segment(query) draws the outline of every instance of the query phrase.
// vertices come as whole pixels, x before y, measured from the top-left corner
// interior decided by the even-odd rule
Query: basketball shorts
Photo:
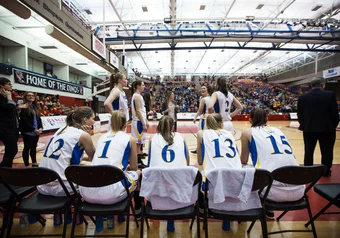
[[[145,144],[146,142],[146,134],[144,130],[143,131],[143,126],[141,122],[139,121],[132,121],[132,125],[131,132],[132,137],[136,139],[137,140],[137,144]]]

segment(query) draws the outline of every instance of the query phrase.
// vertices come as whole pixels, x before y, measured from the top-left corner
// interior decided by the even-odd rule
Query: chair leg
[[[260,219],[261,223],[262,233],[263,238],[268,238],[268,233],[266,219],[265,215],[263,215]]]
[[[207,205],[205,202],[204,209],[204,220],[203,227],[205,231],[205,238],[208,238],[208,219],[207,216],[208,216],[207,212],[208,214],[207,209]]]
[[[285,211],[276,219],[278,221],[289,211]]]
[[[36,217],[40,218],[43,222],[46,222],[46,220],[43,216],[39,215]]]
[[[195,218],[192,218],[189,229],[192,230],[192,227],[195,220]]]
[[[140,238],[143,238],[144,232],[144,216],[142,212],[141,217],[141,221],[140,234]]]
[[[69,210],[69,205],[71,204],[68,204],[64,209],[64,221],[63,230],[62,237],[65,238],[66,236],[67,222],[66,220],[68,216]]]
[[[88,223],[85,217],[86,216],[81,215],[81,220],[82,218],[86,226],[88,225]]]
[[[148,231],[150,228],[150,226],[147,218],[145,218],[145,220],[147,227]]]
[[[126,212],[127,212],[126,228],[126,238],[130,237],[129,236],[129,226],[130,218],[130,214],[129,207]],[[138,223],[137,224],[138,226]]]
[[[310,205],[308,199],[306,199],[308,207],[307,205],[307,208],[309,216],[309,220],[311,221],[311,225],[313,233],[314,238],[317,238],[316,230],[315,228],[314,221],[311,219],[313,219],[311,210]]]
[[[2,216],[3,218],[2,225],[1,229],[0,238],[3,238],[5,233],[6,228],[8,225],[8,215],[9,217],[8,211],[9,209],[7,208],[3,208],[5,209],[1,209]]]
[[[16,202],[13,198],[9,206],[8,216],[7,225],[7,230],[6,237],[9,238],[10,236],[13,223],[13,221],[15,210],[15,206]]]
[[[256,222],[256,220],[252,221],[252,222],[247,231],[248,235],[249,234],[253,227]]]
[[[331,206],[333,205],[331,202],[329,203],[319,212],[312,218],[313,222],[315,220],[322,214]],[[305,228],[306,227],[310,226],[308,225],[311,224],[311,220],[309,221],[305,224]]]
[[[198,212],[196,217],[197,221],[197,237],[200,238],[201,237],[200,230],[200,221],[199,214]]]
[[[73,238],[74,236],[76,221],[78,215],[79,207],[79,201],[77,200],[75,204],[75,206],[73,218],[72,224],[70,237]],[[83,217],[82,214],[81,216]]]
[[[133,207],[132,203],[130,203],[130,207],[132,211],[135,223],[136,223],[136,227],[139,228],[139,226],[135,211],[134,207]]]
[[[96,224],[96,222],[94,218],[92,217],[94,216],[89,216],[93,223]]]

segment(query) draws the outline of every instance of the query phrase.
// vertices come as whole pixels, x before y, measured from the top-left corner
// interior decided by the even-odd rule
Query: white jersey
[[[292,149],[288,141],[285,136],[280,129],[274,127],[266,126],[259,127],[255,127],[251,128],[252,132],[252,138],[250,144],[250,152],[253,164],[255,168],[262,168],[267,170],[271,172],[276,169],[283,166],[294,165],[298,165],[295,157],[292,152]]]
[[[210,101],[210,96],[206,96],[205,98],[204,96],[205,103],[203,111],[204,117],[205,119],[207,117],[208,113],[208,108]]]
[[[120,131],[116,133],[114,133],[111,131],[106,133],[100,137],[97,143],[96,151],[91,165],[109,165],[117,167],[124,171],[126,171],[128,165],[130,154],[131,149],[130,140],[130,136],[124,132]],[[87,202],[101,204],[111,204],[123,200],[127,195],[123,183],[115,183],[115,184],[97,188],[83,187],[79,187],[79,190],[82,196]],[[130,171],[134,173],[133,176],[126,176],[128,181],[128,186],[131,192],[136,186],[138,180],[138,176],[136,172]]]
[[[239,169],[243,167],[242,166],[240,158],[237,147],[233,135],[229,132],[225,130],[214,130],[208,129],[203,132],[202,143],[202,158],[204,174],[206,174],[213,169],[226,167]]]
[[[230,113],[231,107],[232,104],[234,99],[234,95],[232,93],[228,92],[228,96],[226,97],[222,92],[218,91],[216,92],[218,97],[217,101],[214,106],[215,113],[218,113],[222,115],[223,121],[231,121]]]
[[[69,191],[72,191],[68,184],[65,174],[65,169],[70,165],[78,165],[80,164],[84,149],[79,146],[79,141],[80,137],[84,132],[83,130],[73,127],[67,126],[64,131],[64,127],[59,129],[50,140],[45,150],[41,161],[40,162],[39,167],[48,168],[58,173],[61,178],[64,182]],[[47,185],[42,185],[38,186],[38,191],[43,194],[47,195],[60,196],[64,195],[64,191],[57,181],[56,182],[52,182]],[[63,130],[60,134],[58,133]]]
[[[135,121],[139,121],[139,120],[136,113],[136,107],[134,99],[139,96],[140,100],[140,106],[139,110],[144,120],[145,123],[146,119],[146,112],[145,103],[143,98],[140,94],[134,93],[132,97],[131,105],[132,111],[132,119]]]
[[[120,92],[119,97],[115,99],[112,103],[113,110],[122,110],[122,111],[125,115],[128,122],[129,120],[128,103],[128,101],[126,95],[124,91],[117,88]]]
[[[250,144],[250,152],[253,164],[255,168],[260,168],[265,169],[271,172],[276,169],[285,166],[297,166],[296,158],[293,154],[292,149],[288,141],[285,136],[280,129],[274,127],[266,126],[262,126],[260,127],[255,127],[251,128],[252,132],[252,138]],[[293,185],[281,183],[277,181],[274,181],[272,186],[268,195],[268,199],[279,202],[290,201],[295,201],[301,198],[304,194],[305,186],[303,185]]]
[[[174,143],[169,146],[167,142],[164,139],[161,134],[157,133],[152,138],[150,145],[148,159],[148,166],[153,167],[182,167],[187,166],[187,154],[185,142],[183,138],[179,133],[175,133],[174,139]]]

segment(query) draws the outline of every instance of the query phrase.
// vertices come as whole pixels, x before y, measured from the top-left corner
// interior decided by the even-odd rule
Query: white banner
[[[97,116],[99,116],[100,122],[108,122],[110,120],[111,116],[109,113],[101,113]]]
[[[114,66],[115,68],[119,69],[119,59],[114,53],[110,52],[110,64]]]
[[[42,121],[43,129],[44,131],[48,130],[59,129],[61,127],[65,127],[66,125],[66,116],[43,116],[45,117],[41,117]]]
[[[325,79],[328,78],[339,76],[340,76],[340,65],[339,67],[328,69],[323,71],[323,76]]]
[[[106,48],[105,44],[102,43],[96,36],[92,35],[92,50],[103,58],[105,59],[106,57]]]
[[[297,119],[296,120],[298,119],[297,113],[289,113],[290,117],[290,119],[295,119],[293,120]]]
[[[177,113],[177,119],[179,120],[183,120],[181,119],[186,120],[188,119],[193,120],[196,114],[196,112],[194,113]],[[198,119],[200,118],[199,116]]]

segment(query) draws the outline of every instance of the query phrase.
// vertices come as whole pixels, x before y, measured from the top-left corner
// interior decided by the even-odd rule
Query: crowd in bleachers
[[[295,87],[291,87],[280,84],[272,84],[261,82],[253,82],[249,83],[239,82],[233,82],[229,89],[232,94],[237,97],[244,107],[242,114],[248,114],[254,108],[261,108],[265,110],[270,114],[297,112],[297,102],[298,96],[304,93],[303,89]],[[202,79],[199,84],[191,82],[157,82],[149,84],[146,84],[146,92],[149,92],[154,99],[152,107],[155,112],[160,112],[162,103],[165,99],[166,91],[173,90],[175,93],[175,97],[176,105],[180,105],[178,112],[195,112],[198,110],[201,86],[206,86],[214,84],[214,77]]]
[[[67,106],[61,104],[59,100],[59,95],[58,95],[37,94],[36,95],[36,100],[37,100],[40,107],[40,111],[42,116],[49,116],[66,115],[70,111],[77,109],[77,106],[75,105],[71,107],[65,107]],[[23,91],[14,91],[14,96],[15,102],[19,104],[24,102],[22,100],[24,93]]]

